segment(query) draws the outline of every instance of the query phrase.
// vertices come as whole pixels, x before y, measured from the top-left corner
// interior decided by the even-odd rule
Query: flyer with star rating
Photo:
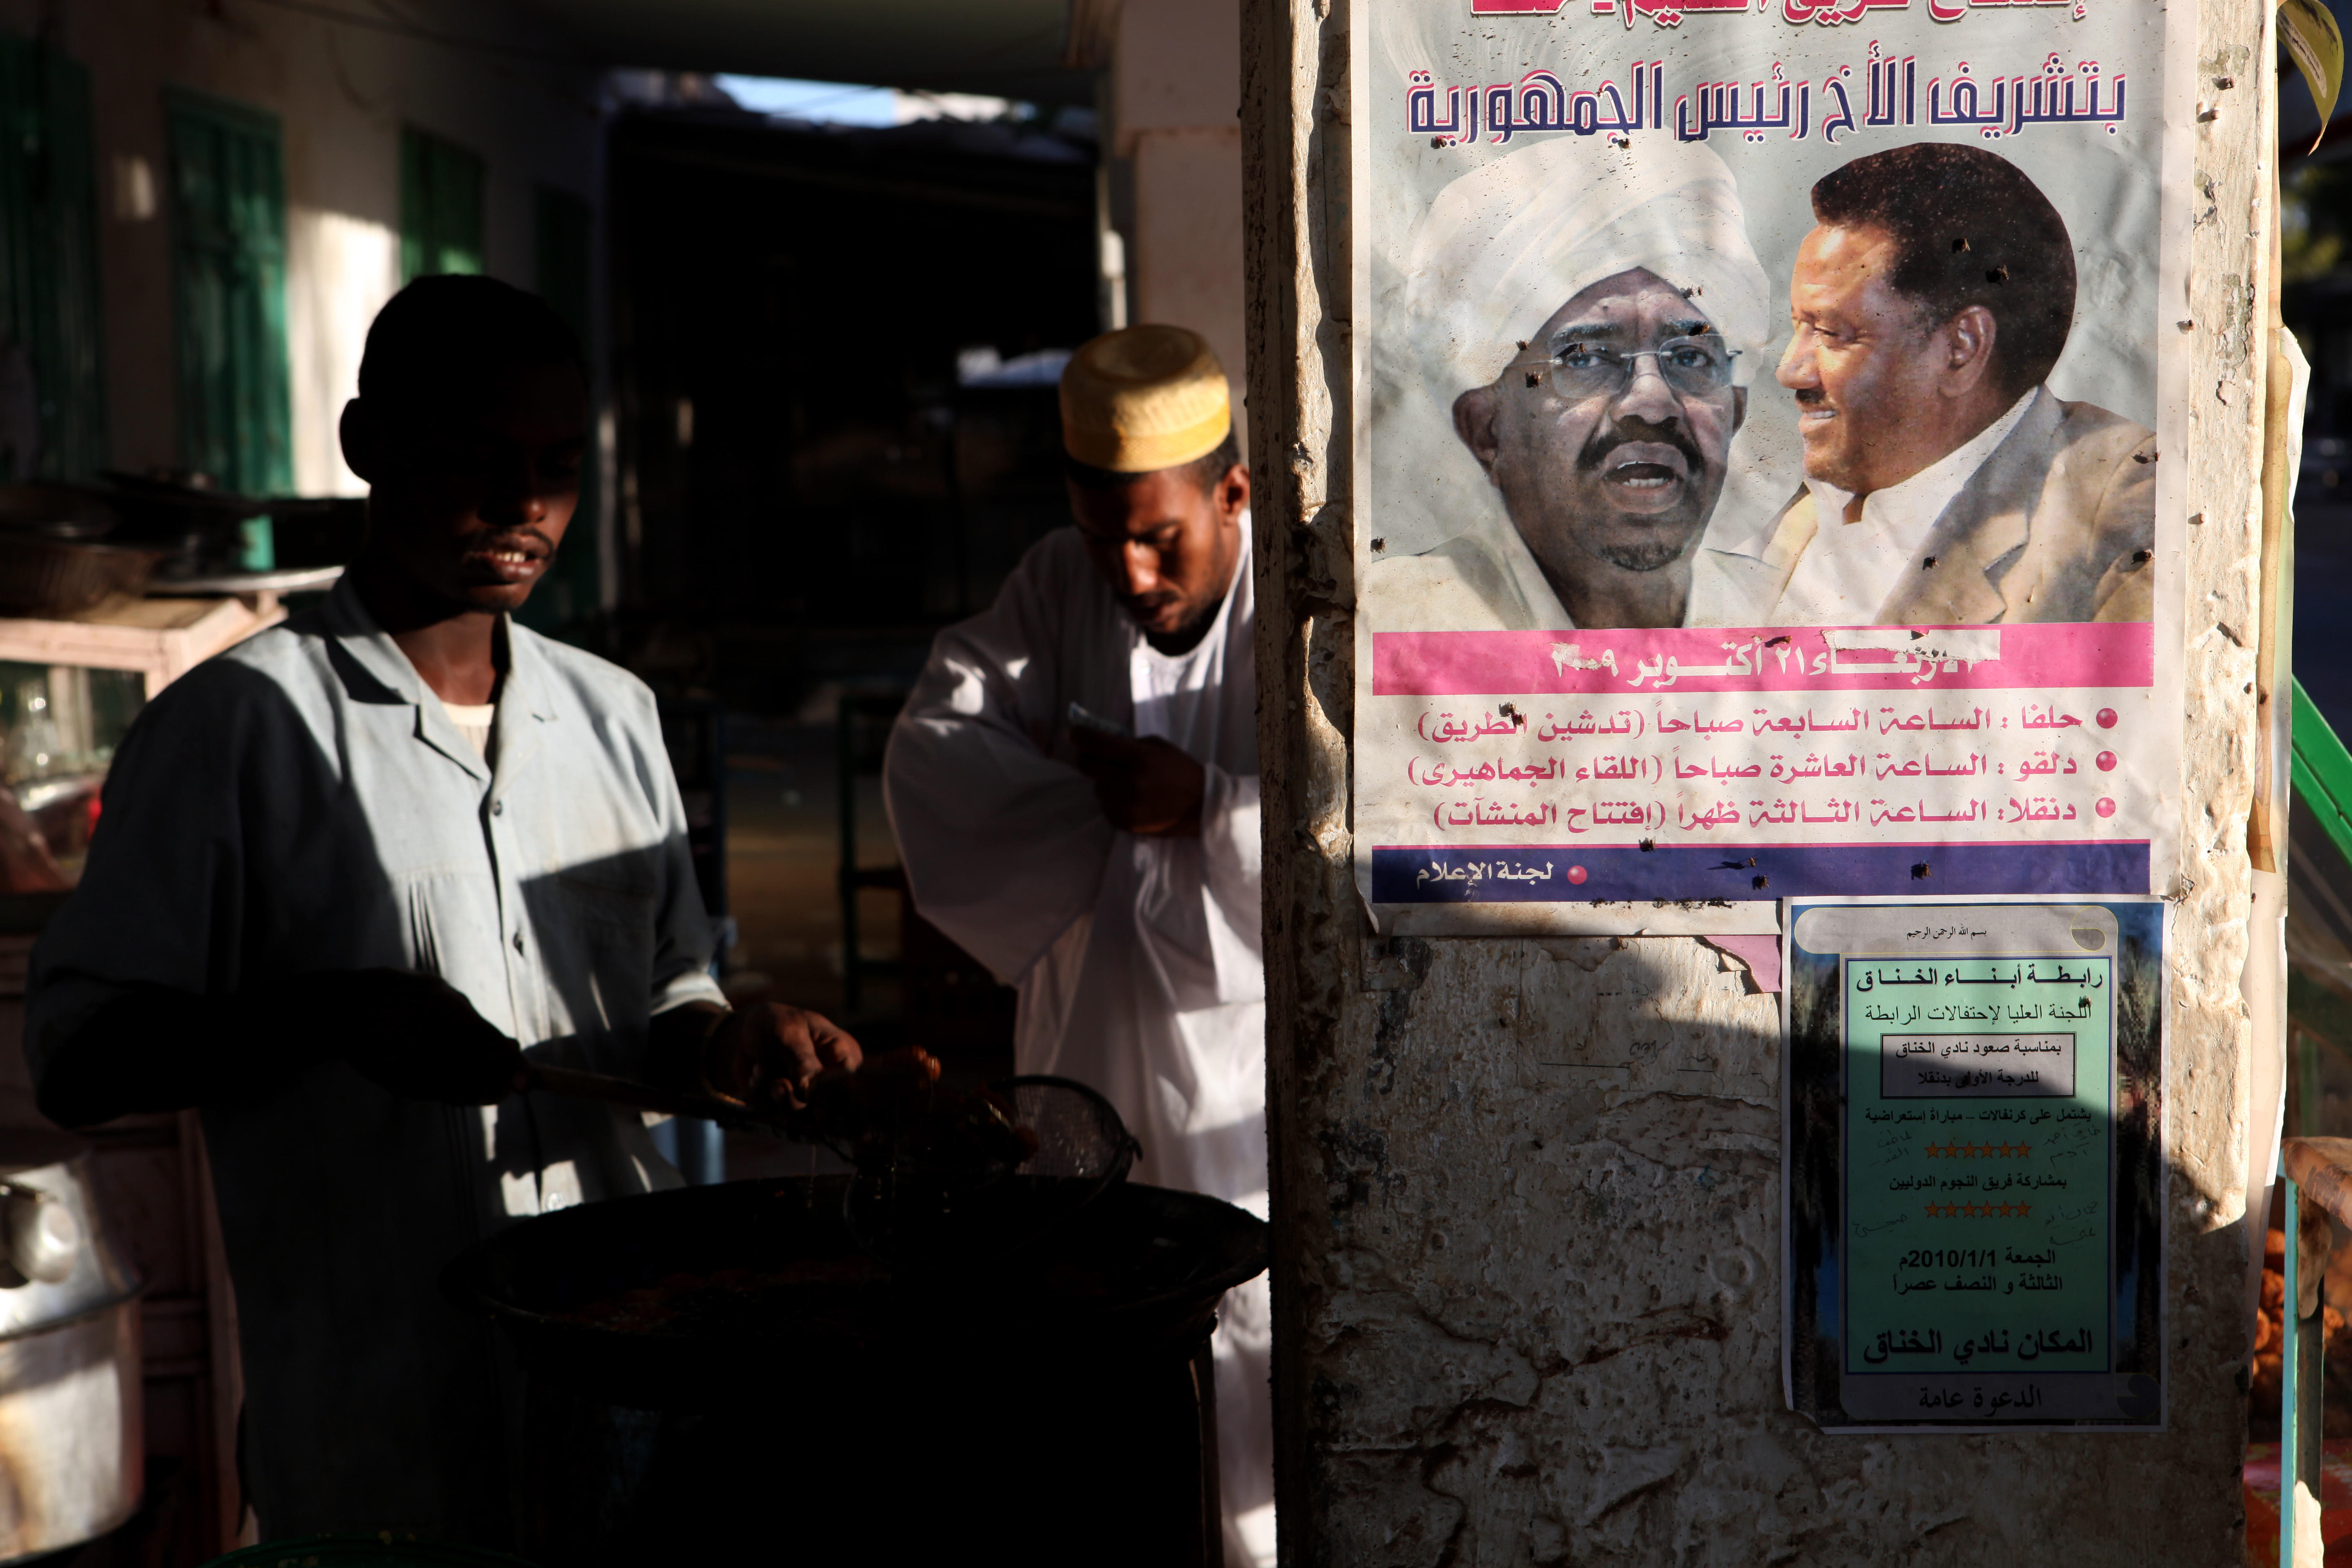
[[[2159,1429],[2164,1423],[2161,1201],[2164,1184],[2161,1037],[2165,905],[2156,899],[2084,901],[1792,900],[1786,902],[1785,1374],[1790,1405],[1830,1431],[2041,1426]]]

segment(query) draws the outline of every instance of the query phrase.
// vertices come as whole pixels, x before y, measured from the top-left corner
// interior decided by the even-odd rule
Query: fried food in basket
[[[1017,1165],[1037,1152],[1036,1134],[1014,1121],[1014,1107],[1003,1096],[984,1087],[967,1091],[941,1089],[940,1061],[918,1047],[870,1057],[860,1069],[821,1074],[808,1089],[805,1125],[864,1170],[890,1167],[947,1172],[979,1172],[993,1166]]]

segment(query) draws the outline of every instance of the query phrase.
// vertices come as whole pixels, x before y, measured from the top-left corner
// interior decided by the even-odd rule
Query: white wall
[[[294,486],[302,494],[361,495],[367,488],[342,460],[337,427],[341,406],[354,394],[366,331],[375,312],[400,285],[397,229],[375,219],[289,203],[287,322],[291,374],[290,391]]]
[[[1202,333],[1227,371],[1244,451],[1247,429],[1242,424],[1244,360],[1238,0],[1123,0],[1114,44],[1111,72],[1109,149],[1133,161],[1135,219],[1127,237],[1135,322],[1171,322]]]
[[[70,0],[61,7],[26,0],[0,0],[0,26],[29,37],[44,10],[61,13],[58,44],[92,72],[101,206],[100,240],[111,453],[118,468],[177,464],[163,89],[188,88],[278,114],[283,126],[288,209],[287,314],[296,487],[305,493],[362,494],[364,488],[341,461],[334,432],[341,405],[352,394],[367,322],[398,285],[399,132],[408,122],[472,149],[488,163],[487,270],[526,288],[535,283],[534,184],[553,184],[602,206],[597,74],[569,61],[564,37],[502,0],[414,0],[394,10],[352,5],[353,16],[412,18],[416,29],[470,41],[471,47],[343,23],[254,0]],[[118,170],[143,161],[157,200],[145,210],[118,199]]]

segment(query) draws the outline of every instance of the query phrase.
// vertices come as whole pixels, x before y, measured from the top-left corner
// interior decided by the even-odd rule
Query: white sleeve
[[[1202,838],[1207,892],[1234,931],[1244,937],[1252,950],[1261,953],[1262,892],[1260,781],[1256,774],[1231,774],[1212,764],[1204,764],[1205,785],[1202,816]]]
[[[1113,834],[1084,774],[1047,755],[1035,737],[1055,732],[1059,631],[1067,595],[1053,571],[1046,542],[1025,557],[988,612],[940,632],[918,685],[892,732],[884,766],[885,800],[917,910],[1006,983],[1017,980],[1075,921],[1093,909]]]
[[[1199,884],[1192,896],[1199,913],[1183,924],[1199,928],[1206,944],[1193,958],[1206,961],[1206,969],[1192,968],[1192,986],[1179,988],[1181,1007],[1189,1008],[1257,1001],[1265,996],[1261,902],[1260,781],[1256,774],[1235,774],[1206,763],[1199,858],[1181,862],[1198,868]],[[1145,938],[1163,949],[1159,966],[1171,980],[1188,971],[1176,950],[1174,924]]]

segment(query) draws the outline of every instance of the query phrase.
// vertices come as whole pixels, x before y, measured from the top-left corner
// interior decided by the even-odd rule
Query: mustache
[[[1793,395],[1794,400],[1801,406],[1810,407],[1824,405],[1828,402],[1825,391],[1819,387],[1806,387],[1796,390]]]
[[[496,528],[468,542],[468,550],[479,552],[517,551],[537,554],[553,554],[554,546],[545,534],[534,526]]]
[[[1641,443],[1670,446],[1681,455],[1693,476],[1706,471],[1707,461],[1696,442],[1677,425],[1650,426],[1635,422],[1615,426],[1604,431],[1596,429],[1577,453],[1576,463],[1579,469],[1598,470],[1611,453],[1627,444]]]

